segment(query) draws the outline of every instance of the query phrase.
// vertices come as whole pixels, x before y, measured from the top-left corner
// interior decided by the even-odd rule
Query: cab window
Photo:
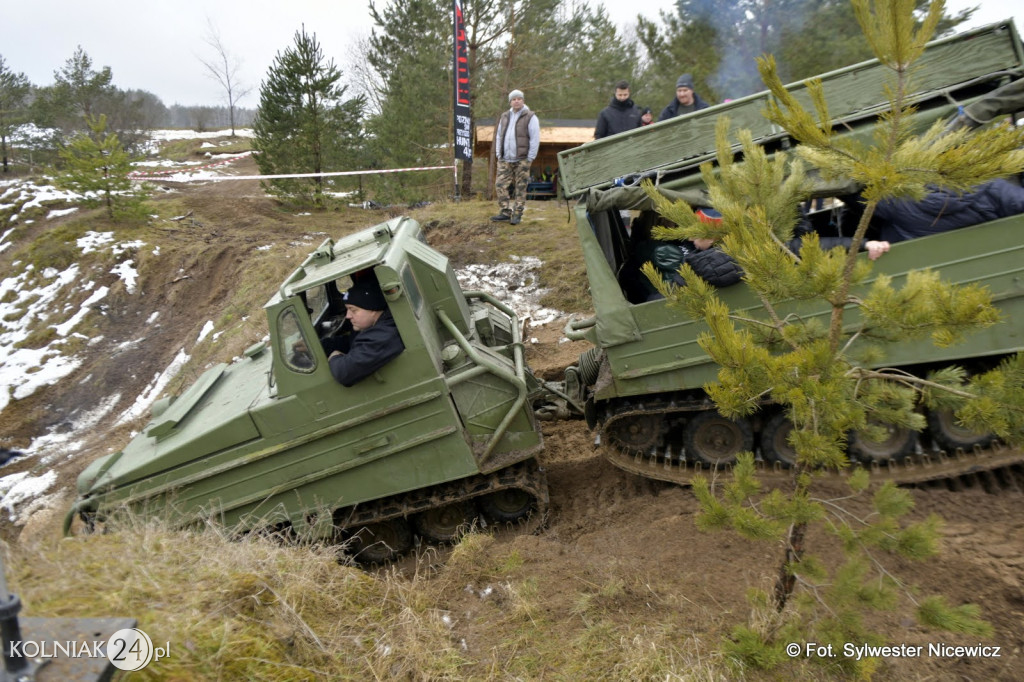
[[[282,360],[289,369],[303,373],[312,373],[316,368],[316,358],[311,349],[311,345],[303,334],[295,309],[289,308],[282,312],[278,318],[278,335],[282,343]]]
[[[320,285],[303,292],[307,308],[309,311],[311,319],[315,324],[321,321],[329,306],[330,302],[326,285]]]

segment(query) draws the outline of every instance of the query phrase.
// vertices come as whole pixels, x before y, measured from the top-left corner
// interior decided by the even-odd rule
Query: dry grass
[[[544,584],[512,545],[480,532],[466,535],[443,564],[429,566],[425,558],[409,577],[390,569],[373,574],[339,563],[335,547],[286,543],[252,534],[239,539],[215,525],[192,531],[173,530],[159,520],[130,519],[103,534],[20,544],[6,552],[10,589],[22,599],[25,615],[44,617],[134,617],[155,642],[170,642],[171,654],[136,674],[138,679],[355,680],[657,679],[716,680],[736,677],[700,639],[682,636],[686,624],[672,621],[671,610],[625,608],[644,588],[635,578],[612,574],[604,586]],[[558,594],[566,594],[580,609],[567,618],[549,608]]]

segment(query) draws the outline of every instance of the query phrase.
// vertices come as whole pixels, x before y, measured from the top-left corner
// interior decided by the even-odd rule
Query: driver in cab
[[[346,318],[352,326],[353,333],[339,338],[334,337],[323,340],[323,347],[328,356],[329,367],[333,377],[344,386],[351,387],[385,365],[400,354],[404,349],[396,324],[379,287],[372,279],[357,280],[345,294]]]

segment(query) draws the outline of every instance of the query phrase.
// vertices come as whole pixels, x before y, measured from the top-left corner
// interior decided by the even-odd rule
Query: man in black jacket
[[[353,333],[334,342],[330,338],[324,345],[332,375],[344,386],[351,387],[388,363],[405,349],[383,293],[372,279],[363,279],[354,283],[345,296],[346,318],[352,325]]]
[[[659,122],[709,107],[708,103],[701,98],[694,90],[694,82],[691,74],[687,73],[680,76],[677,82],[675,99],[663,109],[658,119]]]
[[[594,134],[595,139],[599,139],[639,127],[640,123],[641,110],[634,103],[630,96],[630,87],[628,81],[622,80],[615,84],[615,91],[614,96],[610,103],[600,112]]]

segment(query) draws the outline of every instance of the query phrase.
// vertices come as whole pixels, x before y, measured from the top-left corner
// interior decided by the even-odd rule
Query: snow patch
[[[196,340],[195,345],[197,345],[203,341],[214,329],[214,323],[211,321],[207,321],[201,330]]]
[[[50,463],[58,459],[61,455],[79,451],[81,449],[80,434],[95,427],[99,422],[111,412],[121,398],[121,394],[115,394],[102,399],[93,409],[84,411],[78,410],[68,418],[73,421],[70,425],[66,423],[62,424],[60,430],[52,430],[48,433],[34,438],[28,447],[23,451],[28,455],[40,455],[44,464]]]
[[[456,271],[456,276],[463,289],[467,291],[478,290],[488,293],[512,308],[520,319],[530,318],[530,327],[543,325],[564,316],[563,312],[541,306],[540,300],[549,290],[539,286],[539,280],[536,272],[543,263],[539,258],[529,256],[525,257],[511,256],[512,262],[490,265],[469,265]]]
[[[65,337],[78,325],[91,310],[91,306],[106,297],[109,291],[109,287],[103,286],[98,289],[87,299],[82,303],[78,311],[68,320],[61,324],[52,326],[60,336]]]
[[[130,259],[120,263],[111,270],[111,273],[117,275],[125,284],[125,288],[130,295],[135,293],[138,274],[133,264],[133,260]]]
[[[98,251],[100,246],[114,242],[114,237],[113,232],[103,232],[87,231],[84,236],[80,237],[76,241],[77,246],[81,249],[83,254],[87,254],[94,251]]]
[[[36,498],[47,491],[57,479],[57,472],[50,470],[38,476],[33,476],[28,472],[20,472],[0,478],[0,492],[3,496],[0,507],[8,511],[10,521],[16,521],[15,506],[24,501]]]
[[[66,215],[76,212],[78,210],[78,206],[66,209],[56,209],[49,212],[47,216],[47,220]]]

